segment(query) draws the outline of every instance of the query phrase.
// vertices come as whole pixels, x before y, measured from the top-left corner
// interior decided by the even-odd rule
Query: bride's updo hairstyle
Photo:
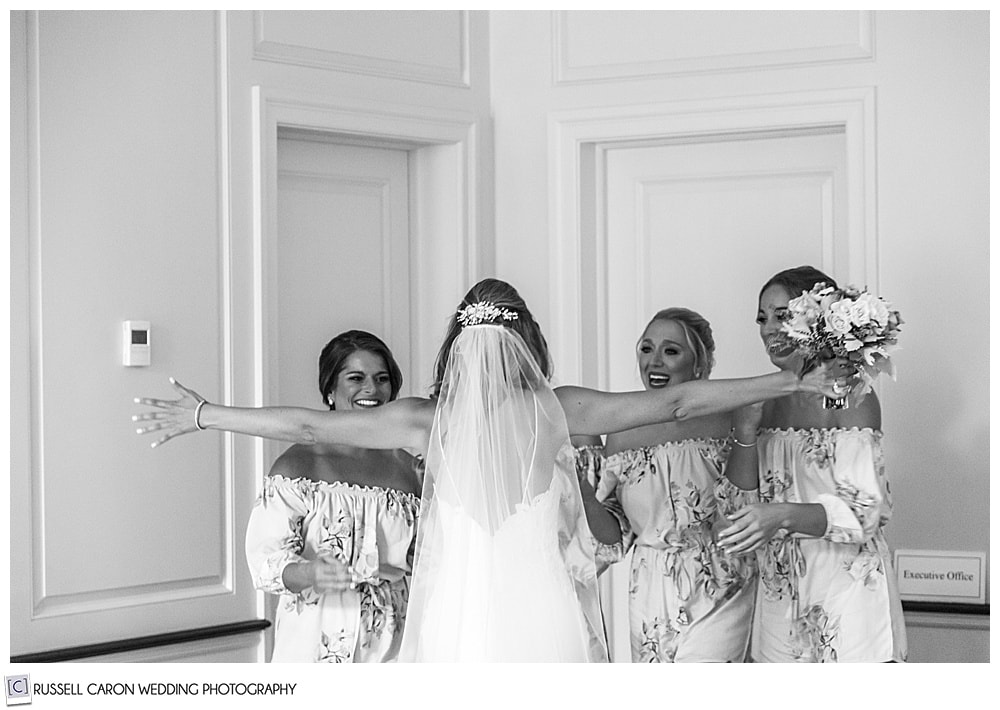
[[[758,301],[765,291],[772,286],[777,285],[785,289],[792,299],[801,295],[803,291],[810,291],[818,282],[823,282],[834,288],[838,288],[836,281],[821,271],[809,265],[805,265],[787,269],[777,273],[766,282],[759,292]]]
[[[433,397],[437,397],[440,393],[452,345],[464,326],[456,317],[459,312],[471,305],[487,302],[499,309],[504,309],[516,313],[518,317],[510,319],[498,318],[496,323],[513,330],[518,333],[533,356],[546,380],[551,376],[552,368],[548,347],[540,328],[522,298],[514,287],[501,279],[487,278],[480,281],[470,289],[449,319],[447,332],[436,359],[434,382],[431,389]]]

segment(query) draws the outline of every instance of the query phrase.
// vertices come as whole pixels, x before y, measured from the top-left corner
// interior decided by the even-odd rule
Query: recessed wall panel
[[[318,360],[322,348],[334,335],[349,329],[361,329],[377,335],[387,343],[405,372],[409,361],[409,333],[399,315],[407,313],[409,280],[398,275],[408,271],[408,154],[405,150],[345,145],[316,141],[282,139],[278,140],[278,231],[274,246],[276,277],[274,297],[276,318],[273,371],[278,383],[277,395],[281,404],[326,408],[317,384]]]
[[[607,160],[607,246],[604,260],[607,276],[608,381],[612,389],[636,389],[642,386],[636,375],[634,344],[651,316],[663,308],[681,306],[698,311],[712,323],[717,347],[715,377],[758,375],[773,369],[761,348],[754,319],[759,286],[777,270],[808,263],[836,276],[848,261],[844,180],[845,148],[842,133],[777,138],[718,141],[609,150]]]
[[[255,42],[254,55],[257,59],[451,85],[468,85],[468,18],[466,12],[458,11],[258,11],[254,13]]]
[[[822,62],[871,59],[873,55],[873,22],[871,13],[848,11],[796,12],[791,11],[568,11],[554,13],[556,83],[650,77],[660,75],[804,65]]]

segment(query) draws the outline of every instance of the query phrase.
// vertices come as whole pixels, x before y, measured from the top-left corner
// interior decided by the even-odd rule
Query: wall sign
[[[901,598],[905,600],[960,603],[985,604],[985,577],[986,553],[913,550],[896,550],[895,563]]]

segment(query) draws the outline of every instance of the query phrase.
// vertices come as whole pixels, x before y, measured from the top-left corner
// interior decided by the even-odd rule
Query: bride
[[[550,388],[551,365],[545,337],[514,287],[497,279],[484,279],[465,295],[438,355],[433,397],[400,399],[368,411],[325,411],[284,407],[242,408],[212,404],[178,382],[179,400],[136,399],[155,410],[132,418],[144,423],[137,432],[160,435],[153,447],[181,434],[210,428],[300,443],[339,443],[371,448],[408,448],[427,456],[412,585],[400,656],[401,661],[608,661],[598,600],[593,538],[588,530],[569,435],[602,434],[723,411],[798,391],[835,395],[846,379],[836,366],[824,365],[800,377],[785,371],[747,379],[691,381],[659,390],[612,394],[573,386]]]

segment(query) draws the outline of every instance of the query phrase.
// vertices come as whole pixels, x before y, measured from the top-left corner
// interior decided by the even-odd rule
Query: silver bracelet
[[[730,433],[730,438],[733,443],[740,447],[745,448],[756,448],[756,440],[751,443],[744,443],[738,440],[735,434],[735,428]]]
[[[204,431],[208,428],[203,426],[200,423],[200,414],[202,407],[206,404],[207,400],[202,399],[196,406],[194,413],[194,421],[196,428],[200,431]]]

